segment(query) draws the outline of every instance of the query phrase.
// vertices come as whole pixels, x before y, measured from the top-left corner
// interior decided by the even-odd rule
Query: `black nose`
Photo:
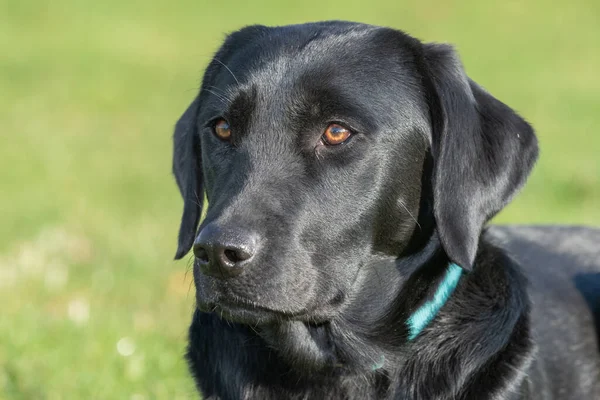
[[[224,279],[234,277],[240,274],[253,258],[257,250],[259,242],[257,234],[239,229],[222,229],[211,223],[204,227],[196,239],[193,249],[201,270],[204,274]]]

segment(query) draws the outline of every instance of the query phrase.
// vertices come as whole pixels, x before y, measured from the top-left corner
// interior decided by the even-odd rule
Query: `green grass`
[[[182,358],[193,299],[188,262],[172,262],[182,202],[170,174],[171,133],[174,122],[196,93],[202,69],[226,33],[249,23],[283,24],[326,19],[349,19],[401,28],[424,40],[456,43],[470,76],[526,117],[536,128],[541,141],[541,159],[525,191],[496,219],[501,222],[600,224],[600,136],[597,132],[600,125],[600,2],[575,0],[557,8],[542,0],[523,2],[375,1],[235,2],[166,1],[0,0],[0,316],[0,399],[193,399],[195,392]]]

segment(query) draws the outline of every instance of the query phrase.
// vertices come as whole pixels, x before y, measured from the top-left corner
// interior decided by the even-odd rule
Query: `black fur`
[[[199,390],[209,399],[600,399],[598,343],[591,310],[600,299],[589,291],[600,283],[600,252],[597,247],[559,248],[570,237],[580,244],[600,238],[598,231],[551,231],[542,252],[528,260],[535,234],[522,230],[483,229],[488,220],[504,207],[523,185],[537,157],[537,142],[532,129],[522,118],[467,77],[455,52],[448,45],[424,44],[397,30],[347,22],[334,21],[273,28],[252,25],[230,35],[206,70],[199,95],[178,122],[175,132],[173,170],[185,202],[176,257],[181,258],[191,249],[198,231],[225,232],[239,240],[252,236],[261,240],[239,276],[203,275],[197,258],[194,269],[198,308],[191,324],[188,360]],[[466,270],[455,291],[434,320],[412,341],[408,340],[407,319],[434,291],[451,261]],[[571,257],[568,262],[587,301],[572,300],[563,307],[578,316],[562,322],[538,317],[537,306],[560,293],[582,299],[570,276],[559,279],[559,268],[548,270],[536,261],[575,251],[589,261]],[[339,146],[324,146],[320,136],[330,123],[340,123],[354,134]],[[526,283],[541,278],[560,286],[531,305]],[[215,137],[211,126],[221,117],[231,125],[232,139],[227,143]],[[556,346],[556,338],[580,333],[587,341],[580,346]],[[550,355],[569,358],[563,365],[580,369],[580,378],[563,372]],[[204,192],[208,200],[207,214],[198,230]]]

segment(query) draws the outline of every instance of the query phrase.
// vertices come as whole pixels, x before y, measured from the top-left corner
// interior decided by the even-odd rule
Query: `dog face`
[[[532,129],[516,114],[468,79],[451,48],[441,45],[425,45],[395,30],[351,23],[327,22],[277,28],[249,27],[230,35],[206,70],[199,95],[178,122],[174,137],[174,174],[185,201],[177,257],[181,258],[193,245],[195,256],[194,272],[198,307],[237,322],[265,323],[284,318],[317,322],[332,319],[349,301],[363,295],[368,281],[381,272],[374,267],[410,254],[436,232],[449,259],[466,269],[471,269],[483,224],[505,205],[523,183],[538,153]],[[208,201],[206,218],[197,230],[204,192]],[[395,280],[402,270],[385,270],[383,279]]]

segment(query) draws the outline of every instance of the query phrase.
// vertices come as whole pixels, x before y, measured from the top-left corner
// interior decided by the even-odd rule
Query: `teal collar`
[[[454,291],[459,281],[463,271],[461,267],[452,262],[449,266],[443,279],[439,285],[432,299],[425,302],[409,317],[406,323],[409,331],[408,341],[414,340],[421,332],[435,317]]]
[[[425,302],[410,316],[406,322],[409,331],[408,340],[412,342],[435,317],[454,291],[458,284],[463,271],[461,267],[454,263],[450,263],[444,277],[440,283],[432,299]],[[372,371],[375,371],[383,367],[385,363],[385,358],[382,354],[381,360],[372,366]]]

